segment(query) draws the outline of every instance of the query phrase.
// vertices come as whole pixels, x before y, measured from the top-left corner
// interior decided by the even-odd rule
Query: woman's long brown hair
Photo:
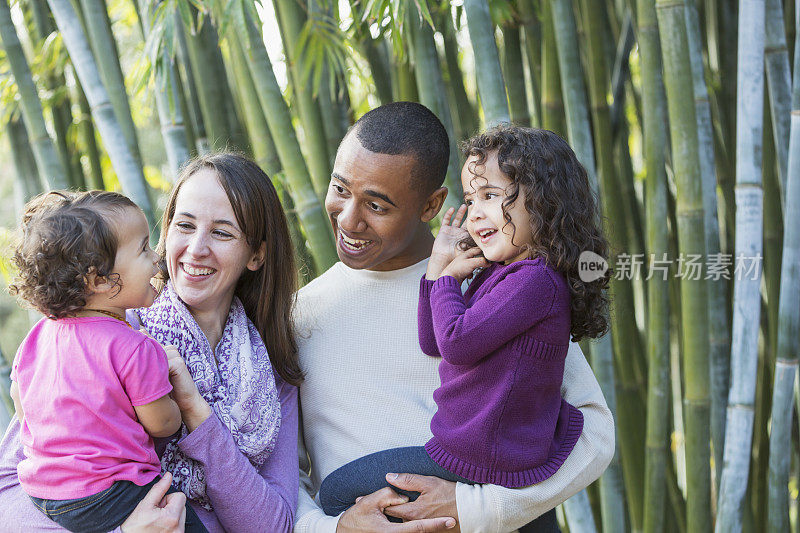
[[[157,250],[164,258],[167,232],[175,213],[175,208],[178,192],[185,181],[197,172],[206,168],[214,171],[232,206],[236,219],[253,251],[263,242],[267,245],[264,263],[257,271],[245,270],[237,283],[235,294],[241,301],[245,311],[256,327],[265,343],[273,368],[285,382],[297,386],[304,379],[299,364],[292,314],[297,286],[297,277],[292,243],[286,218],[275,189],[266,173],[255,163],[241,154],[230,152],[202,155],[192,160],[182,169],[181,174],[172,191],[163,214],[160,238]],[[168,280],[168,273],[163,266],[162,275]]]

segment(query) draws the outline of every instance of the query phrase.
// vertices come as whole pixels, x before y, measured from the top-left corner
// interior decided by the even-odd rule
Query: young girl
[[[418,319],[420,347],[427,355],[443,357],[439,367],[441,386],[433,393],[438,409],[431,422],[432,439],[423,447],[396,448],[369,455],[339,468],[323,481],[319,496],[325,513],[333,516],[352,506],[356,498],[386,486],[387,473],[409,472],[468,483],[490,483],[513,488],[536,484],[553,475],[569,455],[582,430],[582,413],[561,399],[560,390],[569,341],[601,336],[607,329],[605,289],[611,273],[589,284],[579,277],[579,255],[586,250],[607,257],[607,243],[601,231],[597,209],[585,171],[566,142],[552,132],[506,125],[497,127],[467,141],[464,151],[467,159],[461,174],[465,202],[453,216],[453,208],[446,213],[420,288]],[[559,530],[552,510],[520,531],[548,531]],[[462,296],[461,282],[483,268]]]
[[[12,369],[12,395],[20,422],[25,458],[18,466],[18,477],[24,490],[43,513],[70,531],[108,531],[120,525],[159,479],[161,468],[151,437],[168,437],[180,429],[180,411],[169,395],[172,388],[169,381],[167,352],[160,344],[140,331],[133,330],[124,318],[125,310],[152,305],[156,292],[149,280],[158,273],[158,255],[149,248],[149,227],[142,211],[129,198],[113,192],[92,191],[83,193],[54,192],[37,197],[28,204],[21,223],[22,237],[13,259],[20,272],[10,291],[46,316],[35,325],[18,349]],[[186,531],[206,531],[187,504]]]

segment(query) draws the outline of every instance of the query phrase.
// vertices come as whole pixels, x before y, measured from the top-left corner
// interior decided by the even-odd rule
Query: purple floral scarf
[[[207,339],[169,281],[152,306],[137,310],[142,326],[162,345],[174,345],[182,355],[202,397],[207,401],[216,415],[230,431],[237,446],[256,468],[260,467],[274,449],[281,422],[280,404],[272,368],[266,348],[257,330],[247,316],[239,299],[234,296],[221,339],[213,352]],[[212,506],[206,495],[206,483],[203,465],[186,456],[177,445],[177,441],[171,441],[161,459],[162,469],[173,473],[173,484],[190,498],[211,512]],[[186,427],[181,425],[181,438],[187,434]]]

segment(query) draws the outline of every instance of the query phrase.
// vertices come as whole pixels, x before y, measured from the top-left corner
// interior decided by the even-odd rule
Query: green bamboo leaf
[[[241,2],[241,0],[226,1],[226,3],[218,21],[218,31],[220,38],[225,38],[233,17],[233,12]]]
[[[518,18],[514,3],[506,0],[488,0],[490,15],[493,23],[499,26],[510,24],[517,25]]]
[[[337,79],[344,79],[347,71],[347,57],[351,57],[358,52],[350,45],[351,40],[348,36],[339,26],[336,20],[326,13],[312,12],[308,16],[295,45],[295,55],[300,59],[302,84],[306,84],[311,80],[313,94],[317,94],[324,80],[323,76],[327,70],[328,76],[327,81],[331,87],[335,85]],[[356,61],[353,66],[358,70],[361,68]]]
[[[191,11],[190,2],[186,0],[177,0],[176,4],[178,11],[180,17],[185,27],[189,29],[193,34],[195,31],[195,21]]]
[[[421,16],[423,20],[429,24],[435,32],[435,27],[432,19],[431,14],[426,1],[424,0],[415,0],[415,3]],[[405,9],[405,3],[402,3],[402,4]]]

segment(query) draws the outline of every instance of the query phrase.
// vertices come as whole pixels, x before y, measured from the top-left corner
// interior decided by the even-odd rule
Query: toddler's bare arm
[[[172,435],[180,428],[181,420],[181,415],[177,405],[168,394],[152,402],[139,406],[133,406],[139,421],[148,433],[153,437],[167,437]]]

